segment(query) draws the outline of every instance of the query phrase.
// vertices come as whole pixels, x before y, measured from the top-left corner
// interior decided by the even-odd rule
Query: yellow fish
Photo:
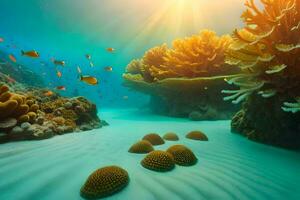
[[[114,52],[116,50],[114,48],[110,47],[106,49],[108,52]]]
[[[93,85],[97,85],[98,83],[98,82],[97,78],[90,76],[84,76],[80,75],[80,81],[82,81],[88,84]]]
[[[22,56],[25,56],[33,58],[38,58],[40,56],[38,52],[34,50],[28,51],[26,51],[26,52],[22,50],[21,52]]]

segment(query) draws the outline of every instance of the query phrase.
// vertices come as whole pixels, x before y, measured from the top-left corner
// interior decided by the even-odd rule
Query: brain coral
[[[188,148],[183,145],[174,145],[170,147],[167,150],[173,157],[176,164],[183,166],[190,166],[196,164],[197,160],[197,159],[193,152]]]
[[[169,171],[173,169],[175,165],[173,156],[169,153],[164,151],[156,150],[151,152],[141,161],[141,165],[146,168],[150,170],[163,172],[165,171]]]
[[[186,136],[186,138],[195,140],[208,141],[208,138],[207,137],[203,132],[199,131],[193,131],[189,132]]]
[[[121,190],[126,186],[128,185],[129,181],[129,177],[127,172],[123,169],[117,166],[110,166],[102,168],[101,168],[95,171],[90,175],[85,183],[82,187],[80,191],[81,196],[87,199],[95,199],[104,197],[109,196]]]
[[[242,15],[246,26],[240,30],[235,30],[233,34],[234,41],[230,46],[226,56],[226,63],[238,66],[242,71],[240,76],[227,81],[231,84],[234,84],[240,87],[240,90],[226,90],[222,92],[229,95],[224,100],[231,100],[235,103],[239,103],[253,93],[257,93],[266,99],[279,93],[288,95],[295,99],[300,96],[300,62],[299,58],[300,54],[300,1],[296,0],[265,0],[261,1],[263,10],[256,6],[254,0],[249,0],[245,3],[248,8]]]
[[[147,140],[148,141],[153,145],[161,145],[165,143],[164,141],[158,134],[154,133],[152,133],[145,135],[143,138],[143,140]]]
[[[170,132],[168,133],[166,133],[163,137],[163,139],[171,141],[178,141],[179,140],[179,136],[178,138],[177,134]]]
[[[26,99],[28,98],[25,96],[20,94],[12,93],[10,92],[8,87],[6,85],[2,85],[1,87],[0,85],[0,120],[3,120],[10,117],[15,118],[20,122],[26,122],[30,120],[30,119],[35,120],[36,116],[36,112],[39,108],[39,106],[33,102],[28,102],[33,104],[28,105]]]
[[[145,140],[142,140],[132,145],[129,150],[130,153],[139,153],[143,154],[144,153],[148,153],[154,150],[153,146],[152,145],[149,141]]]

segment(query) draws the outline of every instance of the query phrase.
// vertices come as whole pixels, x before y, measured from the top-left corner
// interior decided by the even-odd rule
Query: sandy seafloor
[[[152,115],[133,110],[105,110],[101,112],[101,117],[109,122],[110,126],[91,131],[64,135],[41,141],[30,141],[0,144],[0,200],[74,200],[81,199],[79,191],[89,174],[98,168],[109,165],[119,165],[128,171],[131,179],[128,187],[121,192],[108,198],[122,200],[164,200],[168,199],[177,200],[224,199],[254,200],[265,199],[272,200],[276,199],[281,200],[300,199],[300,153],[272,147],[252,142],[238,135],[230,133],[230,121],[198,122],[192,122],[185,119],[170,118]],[[145,155],[128,154],[128,148],[145,134],[149,132],[156,132],[162,135],[169,131],[174,131],[181,137],[179,142],[168,142],[164,145],[156,146],[156,149],[166,149],[173,144],[184,144],[194,151],[199,160],[195,166],[189,167],[176,166],[173,171],[165,173],[153,172],[143,168],[139,163]],[[187,132],[193,130],[203,130],[209,138],[209,142],[202,142],[189,140],[184,137]]]

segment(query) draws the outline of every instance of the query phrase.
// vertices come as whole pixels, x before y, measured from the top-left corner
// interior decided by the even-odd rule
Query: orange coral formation
[[[126,170],[123,169],[117,166],[110,166],[102,168],[101,168],[93,172],[88,178],[85,183],[82,187],[80,191],[81,196],[86,199],[96,199],[106,197],[118,192],[128,185],[129,181],[129,176]]]
[[[231,71],[231,67],[224,63],[225,52],[232,40],[231,37],[227,36],[218,37],[213,31],[205,30],[198,35],[194,35],[188,38],[175,40],[173,43],[173,48],[169,49],[167,48],[166,44],[151,49],[147,51],[142,60],[133,60],[127,67],[126,72],[132,74],[140,74],[145,81],[150,82],[171,78],[192,78],[225,74]]]
[[[10,117],[15,118],[20,122],[26,122],[30,120],[35,120],[36,116],[37,116],[36,113],[39,108],[39,106],[33,102],[29,102],[30,104],[29,106],[27,103],[27,98],[26,96],[10,92],[8,87],[6,85],[2,85],[0,88],[0,119],[2,120]]]
[[[243,29],[234,31],[233,35],[234,41],[230,46],[229,50],[226,57],[226,63],[239,66],[243,73],[238,77],[227,82],[240,86],[241,90],[231,91],[226,90],[222,92],[230,95],[224,100],[233,100],[234,103],[239,103],[251,94],[257,92],[266,98],[273,96],[277,93],[284,93],[295,97],[299,96],[300,74],[300,63],[299,59],[300,55],[300,1],[296,0],[263,0],[262,3],[264,8],[262,11],[255,5],[254,0],[248,0],[245,5],[249,8],[241,15],[246,25]]]

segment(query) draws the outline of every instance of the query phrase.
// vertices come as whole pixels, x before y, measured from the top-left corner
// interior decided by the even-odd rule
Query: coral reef
[[[288,142],[294,139],[299,138],[299,134],[292,130],[293,124],[299,123],[299,116],[292,113],[299,112],[298,103],[293,103],[300,95],[300,72],[299,68],[300,44],[300,2],[296,0],[266,0],[262,1],[262,10],[260,10],[253,0],[250,0],[245,2],[248,9],[242,15],[246,26],[243,29],[234,31],[233,36],[234,41],[230,46],[225,59],[227,64],[234,65],[241,69],[241,73],[236,78],[228,79],[228,83],[241,87],[236,90],[223,90],[223,93],[228,94],[225,100],[230,100],[234,103],[239,103],[246,100],[243,110],[245,117],[239,120],[245,119],[246,126],[252,130],[241,130],[240,132],[255,140],[266,143],[282,146],[289,146]],[[270,128],[258,122],[262,117],[266,117]],[[292,121],[287,124],[283,125],[286,118],[277,121],[278,116],[286,117]],[[257,117],[257,112],[264,115]],[[272,116],[266,113],[273,113]],[[274,133],[275,128],[278,133]],[[233,124],[238,123],[234,120]],[[279,106],[276,109],[274,105]],[[292,112],[287,114],[283,112]]]
[[[4,52],[0,50],[0,61],[1,59],[0,66],[0,81],[5,82],[7,82],[7,84],[15,84],[16,82],[20,82],[24,84],[29,86],[40,87],[44,87],[45,85],[44,81],[40,75],[30,70],[30,68],[19,63],[15,63],[7,61],[8,56],[9,55]]]
[[[177,165],[186,166],[191,166],[197,163],[197,159],[193,152],[188,148],[183,145],[173,145],[167,149],[167,153],[168,152],[173,156],[174,160]]]
[[[141,154],[150,153],[148,152],[154,151],[154,149],[152,145],[149,141],[146,140],[142,140],[132,145],[128,151],[128,152],[133,153],[137,153]]]
[[[176,133],[170,132],[168,133],[166,133],[163,137],[164,140],[173,141],[178,141],[179,139],[179,138]]]
[[[46,139],[56,135],[67,133],[89,130],[100,127],[106,124],[98,118],[96,106],[83,97],[64,98],[53,92],[53,96],[45,96],[44,94],[47,90],[35,88],[29,88],[18,83],[8,86],[0,82],[0,131],[3,132],[0,138],[1,143],[10,141],[23,140],[33,140]]]
[[[175,164],[173,156],[169,153],[164,151],[157,150],[150,152],[141,162],[141,164],[143,167],[154,171],[163,172],[172,170],[175,166]]]
[[[235,87],[227,85],[224,79],[235,77],[235,74],[240,70],[225,63],[225,52],[232,41],[231,37],[227,36],[218,37],[213,31],[204,30],[199,34],[187,38],[175,40],[172,48],[168,48],[165,44],[151,49],[146,52],[142,59],[138,60],[134,60],[127,66],[126,71],[123,75],[124,85],[152,96],[150,104],[150,108],[157,113],[171,116],[182,117],[196,116],[190,113],[197,113],[197,120],[206,119],[229,119],[238,108],[223,101],[221,90],[225,88],[230,89],[234,89]]]
[[[128,185],[129,181],[129,177],[127,171],[117,166],[110,166],[102,168],[101,168],[93,172],[88,178],[85,183],[82,187],[80,191],[81,196],[86,199],[96,199],[106,197],[114,194],[120,191]]]
[[[208,141],[208,137],[202,132],[200,131],[193,131],[189,132],[186,136],[186,138],[194,140]]]
[[[9,91],[9,87],[5,85],[0,85],[0,120],[4,120],[9,118],[13,118],[17,119],[18,122],[22,122],[33,121],[36,119],[36,113],[39,108],[39,106],[33,102],[31,101],[28,102],[27,96],[26,96],[19,94],[13,93]]]
[[[161,145],[165,143],[164,141],[158,134],[154,133],[150,133],[146,135],[143,137],[143,140],[149,141],[152,145]]]

